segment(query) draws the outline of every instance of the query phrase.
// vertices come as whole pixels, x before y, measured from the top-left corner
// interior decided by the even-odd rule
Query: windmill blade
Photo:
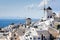
[[[48,10],[45,8],[41,9],[39,10]]]

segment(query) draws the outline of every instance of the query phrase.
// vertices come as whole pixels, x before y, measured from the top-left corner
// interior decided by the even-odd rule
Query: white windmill
[[[53,13],[52,8],[51,7],[47,5],[48,7],[47,9],[46,6],[46,1],[49,2],[48,0],[44,0],[44,9],[40,9],[40,10],[44,10],[44,15],[43,20],[46,20],[54,17],[52,15]]]

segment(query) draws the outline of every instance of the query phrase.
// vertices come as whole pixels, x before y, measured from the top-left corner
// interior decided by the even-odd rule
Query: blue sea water
[[[11,24],[12,23],[19,24],[20,23],[24,24],[25,23],[25,19],[0,19],[0,28],[6,27],[7,26]],[[32,21],[37,21],[37,19],[32,19]]]

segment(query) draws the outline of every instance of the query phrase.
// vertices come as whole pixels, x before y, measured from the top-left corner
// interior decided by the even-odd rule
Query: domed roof
[[[52,10],[52,8],[50,6],[46,9],[48,10]]]
[[[31,20],[31,18],[27,18],[26,20],[29,20],[27,19]]]

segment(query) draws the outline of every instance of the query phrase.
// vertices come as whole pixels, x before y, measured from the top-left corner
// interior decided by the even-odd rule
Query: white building
[[[20,37],[20,40],[42,40],[42,38],[44,39],[43,37],[46,37],[44,38],[48,40],[49,40],[50,35],[47,30],[37,30],[34,28],[29,28],[31,29],[27,31],[24,35]],[[44,36],[42,37],[42,34]]]

